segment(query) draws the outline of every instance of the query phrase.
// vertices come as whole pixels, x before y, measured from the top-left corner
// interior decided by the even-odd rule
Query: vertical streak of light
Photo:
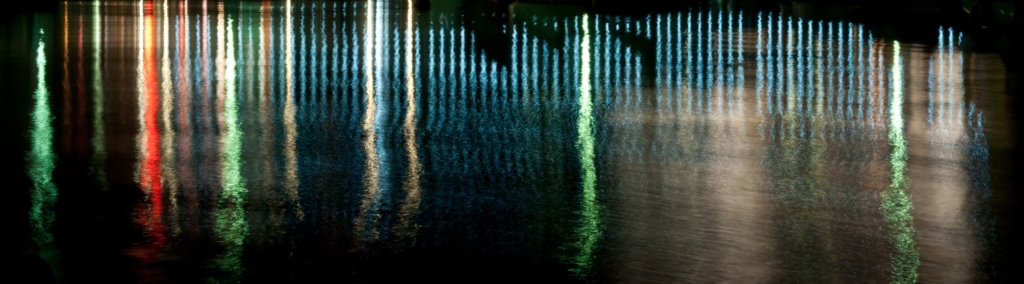
[[[928,82],[928,97],[927,116],[927,120],[929,124],[933,124],[934,122],[935,90],[936,92],[935,71],[935,62],[934,57],[929,57]],[[938,45],[940,49],[943,45],[943,34],[941,26],[939,29]]]
[[[835,91],[834,77],[835,77],[834,57],[833,46],[836,44],[833,40],[833,23],[829,21],[828,36],[827,41],[828,45],[827,58],[828,66],[826,67],[828,71],[828,92],[830,93],[826,99],[827,100],[826,104],[828,107],[827,111],[829,116],[834,116],[836,115],[835,111],[836,107],[834,103]]]
[[[36,89],[34,93],[34,104],[31,116],[32,123],[30,132],[31,142],[31,149],[28,156],[27,171],[33,183],[30,219],[33,231],[33,240],[42,245],[49,245],[54,241],[51,230],[55,215],[53,209],[57,200],[58,190],[52,179],[52,174],[55,167],[56,156],[53,150],[53,128],[51,123],[53,119],[50,109],[49,98],[50,94],[46,84],[46,59],[44,37],[44,30],[40,29],[35,61],[36,75]]]
[[[797,61],[796,65],[797,71],[797,86],[795,91],[796,93],[798,109],[800,114],[805,114],[809,105],[807,102],[805,89],[809,84],[805,81],[805,77],[807,66],[807,61],[810,57],[810,53],[805,56],[804,51],[805,49],[804,44],[805,36],[803,31],[804,25],[802,19],[798,21],[796,45],[797,53]],[[805,38],[809,40],[809,36]]]
[[[273,150],[275,143],[274,135],[276,131],[271,115],[270,97],[274,86],[271,82],[271,69],[273,64],[272,45],[273,41],[272,34],[272,8],[269,0],[263,0],[260,4],[259,12],[260,14],[258,47],[259,53],[258,57],[260,69],[257,78],[261,81],[258,86],[259,120],[261,127],[261,149],[262,162],[260,166],[262,174],[262,184],[261,189],[272,190],[275,185],[274,159]],[[273,225],[280,224],[280,214],[273,214]]]
[[[903,99],[903,74],[899,41],[894,42],[893,59],[891,74],[892,78],[892,93],[889,111],[889,143],[893,146],[890,162],[892,168],[891,181],[889,188],[881,193],[882,201],[881,209],[885,220],[890,240],[895,250],[892,255],[892,268],[891,275],[893,283],[916,283],[918,276],[917,270],[920,264],[919,255],[915,246],[913,220],[911,212],[913,208],[911,197],[906,191],[909,187],[909,182],[907,178],[907,142],[904,138]]]
[[[217,82],[215,96],[216,110],[224,109],[225,99],[224,95],[226,91],[225,68],[224,66],[226,53],[225,36],[225,16],[224,7],[225,3],[222,2],[217,4],[217,18],[216,31],[217,37],[215,41],[216,53],[214,61],[215,69],[215,77]],[[217,130],[222,130],[226,127],[224,114],[219,112],[216,116],[217,126]]]
[[[735,51],[737,59],[736,66],[733,70],[736,78],[732,86],[735,90],[737,105],[739,116],[743,116],[745,112],[745,107],[746,103],[745,94],[746,90],[745,85],[745,71],[742,67],[744,62],[744,57],[743,52],[745,48],[743,45],[743,14],[740,10],[736,24],[737,34],[736,49]],[[746,127],[740,127],[739,131],[745,131]]]
[[[655,24],[653,39],[655,47],[655,55],[654,64],[655,74],[654,83],[657,87],[654,109],[655,115],[659,121],[663,121],[662,116],[664,112],[661,108],[664,106],[663,99],[666,95],[663,87],[665,84],[667,72],[663,70],[667,64],[666,63],[666,54],[664,45],[667,44],[663,41],[662,20],[662,15],[658,14],[654,20]],[[660,139],[661,131],[662,127],[658,127],[656,131],[658,136],[656,139]],[[582,36],[587,37],[586,33]],[[586,21],[583,22],[586,26]]]
[[[579,151],[582,175],[582,199],[580,227],[576,230],[577,238],[576,245],[580,252],[573,258],[575,266],[572,270],[578,278],[588,275],[593,265],[593,255],[597,241],[602,233],[600,229],[600,209],[597,199],[596,187],[597,175],[595,165],[595,133],[590,81],[590,59],[589,28],[588,14],[583,14],[582,39],[580,46],[580,83],[579,110],[577,123],[578,135],[576,146]]]
[[[107,180],[106,169],[106,160],[105,135],[103,118],[104,108],[104,100],[102,74],[101,67],[101,25],[102,19],[100,14],[101,2],[97,0],[94,4],[92,33],[93,35],[93,71],[93,92],[92,96],[93,112],[93,119],[92,123],[93,133],[92,141],[93,155],[91,172],[93,173],[102,190],[107,190],[109,188]]]
[[[309,59],[310,63],[306,66],[308,70],[304,68],[302,72],[307,75],[312,82],[309,89],[303,88],[309,94],[303,102],[308,108],[302,112],[308,116],[315,115],[316,110],[321,109],[319,104],[320,94],[316,92],[323,83],[318,75],[318,66],[321,61],[319,57],[317,45],[318,43],[318,34],[316,30],[317,20],[317,7],[315,2],[310,5],[310,26],[309,30],[310,36],[310,46],[308,49],[310,52]],[[302,29],[305,33],[305,28],[303,25]],[[305,60],[306,56],[301,56]],[[308,48],[302,48],[304,51]]]
[[[191,163],[192,139],[191,112],[192,95],[191,88],[188,59],[190,55],[189,35],[188,31],[190,26],[188,22],[187,15],[184,11],[188,5],[187,1],[179,2],[178,11],[179,14],[177,27],[178,31],[177,43],[178,77],[178,100],[177,104],[178,112],[178,127],[179,131],[178,140],[174,146],[179,147],[178,156],[179,161],[177,165],[180,171],[180,183],[188,192],[188,204],[195,204],[194,184],[192,180]],[[181,222],[175,222],[176,226]]]
[[[800,19],[799,23],[797,40],[798,56],[798,85],[797,89],[798,105],[802,118],[800,119],[801,129],[801,137],[805,137],[809,131],[813,136],[813,129],[809,130],[806,126],[808,122],[806,118],[811,108],[809,96],[811,92],[809,88],[812,84],[810,75],[814,71],[810,64],[810,60],[812,56],[810,52],[810,44],[812,40],[811,36],[813,29],[808,21],[808,29],[807,33],[803,33],[804,25],[804,21]],[[810,124],[815,121],[812,115]],[[821,149],[815,149],[816,152]]]
[[[864,42],[863,36],[864,26],[858,26],[857,43],[858,41],[857,63],[856,67],[857,69],[858,83],[859,101],[861,116],[864,120],[864,116],[870,114],[869,110],[865,107],[870,105],[871,96],[865,95],[869,92],[865,92],[865,77],[868,75],[865,71],[864,57],[866,44]],[[861,122],[865,124],[866,119]],[[865,100],[866,98],[868,101],[866,104]]]
[[[707,25],[707,30],[700,30],[707,35],[705,60],[700,60],[702,65],[701,69],[703,73],[707,73],[705,78],[702,80],[704,95],[704,102],[707,104],[703,109],[707,115],[702,117],[702,119],[712,116],[714,112],[713,108],[715,107],[713,100],[716,92],[713,85],[715,76],[714,55],[715,46],[714,42],[715,34],[713,20],[713,12],[708,10],[706,23]]]
[[[724,66],[723,45],[723,34],[725,33],[725,29],[723,29],[723,20],[722,11],[719,11],[716,19],[717,29],[709,33],[716,38],[715,47],[715,64],[713,65],[716,70],[714,71],[715,75],[713,79],[715,82],[715,93],[713,94],[716,98],[716,112],[715,116],[718,118],[722,117],[724,107],[726,103],[725,98],[724,81],[724,76],[725,70]],[[709,21],[709,30],[711,29],[712,25]]]
[[[687,16],[686,41],[686,52],[687,50],[686,59],[686,77],[687,91],[685,99],[686,99],[686,110],[688,119],[692,119],[693,105],[693,101],[694,97],[693,94],[695,90],[693,85],[694,73],[700,72],[698,70],[694,70],[693,63],[693,45],[694,43],[692,37],[693,32],[692,27],[692,10]]]
[[[860,117],[854,111],[854,101],[856,100],[855,85],[854,81],[855,77],[855,71],[853,70],[854,62],[854,49],[856,46],[853,36],[853,23],[846,23],[846,40],[847,46],[846,51],[847,53],[845,58],[846,62],[845,68],[847,71],[847,76],[846,81],[847,87],[845,91],[847,94],[847,114],[851,121],[854,122]]]
[[[758,12],[757,29],[756,59],[757,63],[756,76],[755,102],[757,105],[757,114],[759,117],[763,114],[763,110],[765,107],[762,101],[762,93],[764,90],[764,59],[762,54],[763,44],[762,12]]]
[[[334,16],[331,22],[332,26],[332,49],[331,72],[333,79],[331,80],[332,94],[331,98],[332,106],[336,106],[339,99],[337,98],[341,95],[338,90],[340,85],[337,79],[340,79],[339,70],[339,45],[338,40],[339,36],[338,29],[338,14],[337,3],[333,3],[332,8],[333,16]],[[341,29],[345,29],[343,25]]]
[[[170,203],[170,209],[171,216],[175,216],[177,209],[177,192],[178,184],[174,164],[174,143],[175,139],[174,124],[172,120],[172,113],[174,108],[173,99],[171,73],[171,63],[169,57],[170,49],[168,45],[169,41],[169,24],[170,20],[169,16],[167,2],[169,1],[164,0],[162,7],[162,40],[160,48],[162,52],[160,76],[161,74],[161,108],[163,131],[161,138],[161,157],[168,157],[161,160],[161,177],[168,189],[168,196]],[[175,223],[171,223],[171,229],[172,233],[178,232],[178,228]]]
[[[607,34],[607,31],[603,33],[599,30],[600,26],[600,18],[595,16],[595,24],[594,55],[600,55],[601,53],[602,34]],[[594,75],[595,81],[603,81],[603,76],[602,72],[608,69],[602,69],[602,61],[607,61],[607,57],[595,56],[593,64],[594,66]],[[596,87],[596,93],[600,95],[594,99],[599,102],[603,101],[602,97],[607,95],[606,89],[604,89],[602,85],[598,84]]]
[[[221,152],[221,173],[222,193],[218,202],[218,209],[216,213],[216,222],[218,234],[225,247],[224,251],[217,261],[220,268],[230,273],[232,281],[237,282],[243,273],[244,268],[241,259],[245,239],[248,233],[248,224],[245,218],[245,200],[247,192],[244,179],[241,174],[241,122],[238,116],[238,106],[236,88],[236,67],[234,45],[234,33],[233,18],[227,17],[224,29],[219,29],[226,32],[224,36],[225,41],[217,42],[225,49],[223,71],[224,93],[222,93],[224,103],[223,114],[224,124],[222,140],[220,144]],[[219,14],[224,15],[223,9]]]
[[[793,18],[789,18],[787,22],[787,36],[786,40],[787,44],[786,48],[787,52],[786,59],[786,68],[785,75],[787,80],[786,91],[787,89],[786,96],[787,105],[786,112],[787,121],[792,127],[792,116],[796,108],[796,99],[797,95],[795,91],[797,87],[796,76],[794,73],[795,66],[794,50],[800,51],[795,45],[796,44],[795,33],[792,26],[793,22]]]
[[[77,155],[83,153],[85,147],[81,144],[86,141],[80,138],[86,130],[86,116],[87,112],[86,107],[86,93],[84,63],[84,50],[83,41],[84,35],[83,26],[82,3],[79,2],[76,20],[77,29],[76,33],[77,37],[76,62],[76,76],[77,94],[75,110],[76,116],[74,120],[76,124],[73,129],[74,133],[74,150]]]
[[[438,84],[436,81],[440,81],[441,78],[429,81],[429,89],[427,92],[427,106],[428,120],[426,124],[428,131],[436,129],[435,126],[437,110],[437,106]],[[428,74],[435,74],[437,65],[435,54],[435,46],[434,33],[436,29],[433,27],[434,22],[430,21],[427,28],[428,32],[428,52]],[[514,51],[512,57],[515,58]],[[513,46],[513,51],[515,50]]]
[[[319,100],[321,103],[320,109],[322,116],[327,108],[325,104],[328,96],[327,91],[328,84],[327,73],[327,66],[328,62],[327,58],[328,54],[327,50],[326,17],[326,3],[321,2],[320,11],[320,27],[321,41],[320,48],[321,46],[320,55],[320,83],[321,81],[320,90],[320,96]]]
[[[436,99],[437,112],[431,112],[431,116],[436,113],[435,125],[439,126],[444,125],[446,117],[447,102],[446,100],[449,96],[440,94],[448,94],[448,86],[449,76],[447,72],[448,68],[446,68],[448,60],[446,54],[449,54],[445,45],[451,40],[446,40],[444,26],[442,23],[438,29],[439,39],[438,56],[438,72],[440,79],[440,83],[438,87],[439,91],[434,94]]]
[[[844,83],[845,73],[845,69],[842,63],[845,55],[844,48],[845,47],[842,26],[843,26],[841,22],[837,24],[836,40],[835,43],[837,47],[835,62],[835,69],[838,71],[836,77],[837,84],[836,95],[836,114],[841,118],[845,115],[843,110],[845,98],[847,93],[845,92],[846,88]],[[844,130],[845,128],[845,122],[844,124]]]
[[[210,79],[210,68],[209,64],[210,52],[210,27],[207,1],[203,0],[202,4],[201,21],[202,28],[197,30],[197,35],[199,42],[200,54],[197,60],[201,66],[200,74],[202,82],[200,98],[200,117],[202,121],[202,127],[203,131],[209,131],[210,127],[210,118],[209,99],[212,93]],[[203,148],[209,147],[211,143],[207,137],[203,142]],[[207,163],[206,159],[202,159],[205,165]]]
[[[947,70],[944,77],[949,78],[946,81],[945,91],[948,92],[945,106],[948,110],[947,123],[953,124],[954,119],[958,118],[954,114],[954,107],[961,111],[962,111],[962,107],[956,107],[953,102],[962,101],[962,96],[954,98],[957,95],[962,95],[962,93],[957,94],[954,87],[955,82],[952,77],[955,76],[956,72],[954,72],[954,53],[951,39],[945,47],[947,58],[945,66]]]
[[[366,192],[363,197],[355,224],[354,236],[357,243],[363,241],[366,228],[365,222],[379,191],[379,178],[380,174],[379,159],[376,149],[376,129],[375,125],[377,114],[375,77],[376,73],[375,66],[377,57],[375,43],[377,39],[375,2],[371,2],[367,4],[366,21],[366,34],[364,44],[364,63],[366,102],[366,113],[362,124],[363,138],[362,146],[366,155],[364,184],[366,188]]]
[[[538,107],[540,95],[543,93],[539,89],[543,86],[539,77],[540,72],[538,70],[541,64],[538,61],[539,57],[539,53],[537,52],[538,44],[538,39],[532,39],[531,52],[530,56],[532,59],[531,65],[533,67],[529,75],[530,77],[529,84],[530,82],[530,87],[529,91],[525,93],[528,97],[528,100],[532,100],[534,109]]]
[[[144,225],[155,245],[161,245],[166,242],[162,220],[163,210],[160,143],[161,135],[157,116],[160,108],[160,95],[158,87],[156,53],[156,26],[154,12],[154,4],[151,0],[140,4],[140,35],[138,76],[139,99],[138,99],[140,118],[139,151],[138,180],[140,187],[149,198],[148,211],[144,213],[140,221]]]
[[[704,85],[704,74],[708,72],[704,69],[703,54],[703,37],[704,33],[703,28],[703,11],[698,13],[696,34],[697,34],[696,45],[697,47],[695,65],[692,67],[696,70],[695,89],[698,95],[694,96],[697,101],[697,105],[694,110],[701,114],[703,110],[703,97],[706,92],[703,87]],[[703,116],[700,117],[703,121]]]
[[[561,84],[566,82],[558,81],[558,76],[563,74],[556,72],[556,76],[542,76],[542,74],[547,74],[553,71],[559,71],[553,66],[553,62],[557,62],[561,58],[557,52],[551,52],[545,48],[542,41],[535,36],[532,40],[531,49],[532,62],[525,65],[534,67],[530,73],[533,92],[528,93],[535,98],[534,102],[535,106],[549,104],[554,108],[558,108],[562,107]],[[567,63],[565,69],[572,69],[575,63]],[[545,21],[545,18],[540,21]]]
[[[63,93],[61,132],[61,145],[64,152],[70,152],[71,148],[71,139],[72,133],[71,120],[71,88],[69,64],[70,60],[68,46],[69,41],[68,37],[69,33],[68,28],[69,27],[68,16],[69,2],[64,2],[62,22],[63,32],[62,48],[63,48],[62,58],[63,62],[62,69],[63,73],[62,80]]]
[[[285,136],[284,154],[285,156],[285,180],[284,184],[285,190],[294,204],[296,217],[302,220],[304,213],[299,198],[298,192],[299,182],[297,173],[296,148],[297,133],[295,120],[296,110],[294,93],[293,46],[294,37],[292,29],[292,9],[291,0],[286,0],[285,5],[285,34],[283,40],[285,43],[285,94],[286,92],[283,118],[286,138]]]
[[[877,55],[875,64],[878,68],[876,78],[878,91],[877,92],[879,96],[886,97],[888,96],[889,91],[886,87],[887,72],[883,72],[885,67],[885,62],[884,52],[886,45],[885,41],[880,41],[875,51]],[[887,103],[884,99],[879,99],[879,109],[881,109],[883,114]],[[884,115],[879,115],[879,125],[884,125],[884,121],[888,117]]]
[[[777,89],[779,83],[777,79],[778,73],[779,50],[778,46],[781,41],[781,21],[777,24],[772,18],[772,13],[769,12],[767,21],[767,35],[765,51],[767,54],[765,74],[767,78],[767,86],[765,91],[767,110],[768,114],[773,114],[777,111],[778,105],[776,98],[780,92]],[[774,118],[771,123],[774,124]],[[775,35],[772,31],[776,31]]]
[[[413,2],[409,0],[407,6],[405,53],[406,81],[406,100],[407,110],[404,125],[405,146],[408,157],[408,175],[404,184],[407,196],[400,210],[399,231],[400,237],[407,241],[406,245],[415,245],[416,226],[413,221],[420,204],[420,176],[421,166],[417,150],[416,135],[416,115],[417,103],[415,91],[415,86],[413,48],[413,33],[414,29],[413,18]]]
[[[783,15],[780,13],[778,20],[774,25],[776,34],[775,37],[775,48],[773,53],[774,57],[774,69],[769,73],[774,75],[773,84],[775,90],[772,95],[776,113],[781,114],[783,113],[782,101],[783,97],[783,84],[784,86],[783,78],[784,74],[783,69],[783,62],[785,61],[782,57],[783,46],[782,44],[784,40],[783,35]]]
[[[964,102],[964,94],[966,90],[964,86],[964,52],[955,52],[958,58],[957,63],[959,70],[956,74],[958,75],[955,82],[949,82],[957,85],[957,88],[950,91],[957,91],[957,98],[958,102]],[[958,118],[963,118],[967,120],[964,116],[964,108],[965,104],[959,104],[956,109]],[[949,49],[949,58],[951,63],[953,52],[953,46],[952,41],[949,41],[949,46],[945,49]],[[949,28],[949,38],[953,38],[953,32],[952,28]],[[950,75],[952,75],[952,64],[950,64]]]
[[[684,72],[682,67],[683,49],[683,40],[681,34],[683,33],[682,26],[683,19],[682,18],[682,11],[676,14],[676,24],[675,31],[676,37],[675,50],[676,52],[675,57],[675,61],[673,64],[674,72],[677,73],[673,85],[676,95],[675,109],[677,113],[682,110],[683,90],[682,85],[685,78],[683,78],[683,74],[678,74]],[[610,57],[606,53],[605,57]],[[611,43],[605,43],[609,45]]]
[[[822,45],[824,44],[823,37],[823,26],[821,21],[818,21],[817,40],[815,46],[817,50],[816,61],[817,72],[814,72],[816,76],[815,85],[815,112],[816,115],[823,116],[824,106],[823,104],[824,100],[823,98],[826,94],[824,90],[823,79],[824,74],[823,63],[823,49]]]
[[[733,13],[729,12],[728,15],[728,19],[726,22],[726,29],[724,33],[728,37],[728,41],[726,43],[728,46],[727,52],[728,52],[726,60],[725,82],[724,82],[728,112],[727,117],[732,118],[735,114],[735,109],[736,103],[735,99],[736,93],[736,89],[733,88],[735,81],[734,55],[736,47],[733,40],[734,36],[733,25]]]
[[[879,89],[879,82],[878,78],[882,72],[878,72],[878,68],[882,68],[878,61],[882,58],[878,50],[878,46],[875,42],[872,35],[869,32],[868,44],[870,44],[869,55],[869,88],[872,94],[871,107],[872,110],[877,109],[884,103],[881,99],[881,93]],[[884,115],[879,115],[876,112],[872,111],[873,116],[871,120],[871,127],[873,135],[877,138],[878,131],[876,131],[879,120],[884,119]]]

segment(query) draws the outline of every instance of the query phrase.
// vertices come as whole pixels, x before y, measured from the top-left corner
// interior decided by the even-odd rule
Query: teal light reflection
[[[920,265],[919,254],[916,249],[915,245],[911,197],[906,191],[909,187],[909,181],[907,177],[907,142],[904,137],[903,100],[903,74],[899,42],[894,42],[892,73],[892,92],[889,117],[889,142],[893,148],[890,160],[892,171],[890,187],[881,193],[882,201],[881,209],[885,220],[888,236],[895,250],[891,256],[892,260],[891,279],[893,283],[917,283],[918,274],[917,269]]]
[[[32,123],[30,133],[31,147],[28,159],[28,173],[33,183],[33,189],[31,196],[30,220],[33,231],[33,240],[42,245],[52,244],[53,240],[51,229],[55,218],[53,208],[57,199],[57,188],[52,179],[56,157],[53,151],[53,128],[50,122],[54,119],[50,111],[49,98],[50,94],[46,85],[46,58],[45,54],[44,31],[40,29],[35,61],[37,87],[34,93],[35,102],[31,116]]]

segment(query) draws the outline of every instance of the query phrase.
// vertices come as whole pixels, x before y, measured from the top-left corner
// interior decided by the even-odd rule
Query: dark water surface
[[[1016,201],[999,194],[1015,187],[1009,176],[1020,167],[1013,159],[1012,77],[998,54],[971,50],[972,35],[949,26],[930,28],[907,42],[853,22],[802,19],[779,11],[697,7],[678,11],[627,16],[589,13],[570,6],[516,4],[505,10],[437,0],[428,9],[403,2],[304,2],[126,1],[63,3],[57,12],[12,16],[3,23],[4,65],[26,67],[7,75],[7,139],[21,139],[5,149],[5,164],[15,165],[15,197],[26,200],[13,214],[62,282],[96,279],[112,282],[251,282],[329,278],[369,281],[429,278],[527,280],[677,283],[682,282],[988,282],[1001,278],[1005,237],[998,225]]]

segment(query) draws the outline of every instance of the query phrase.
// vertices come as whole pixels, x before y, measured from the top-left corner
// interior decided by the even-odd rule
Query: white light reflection
[[[405,76],[406,100],[406,114],[403,129],[406,150],[408,157],[408,172],[404,186],[406,193],[405,201],[400,209],[399,216],[398,234],[404,244],[410,246],[415,244],[416,227],[414,219],[419,208],[421,195],[420,180],[421,165],[419,160],[416,127],[416,110],[418,106],[416,95],[416,84],[414,74],[414,42],[413,33],[414,29],[413,14],[413,2],[409,0],[407,4],[407,9],[405,47],[405,62],[406,72]]]

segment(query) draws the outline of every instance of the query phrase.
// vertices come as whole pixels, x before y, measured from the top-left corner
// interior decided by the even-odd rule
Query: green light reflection
[[[892,270],[891,275],[893,283],[916,283],[918,276],[917,268],[920,264],[919,254],[915,247],[913,220],[911,212],[913,208],[911,197],[906,191],[909,187],[909,181],[906,176],[908,155],[907,150],[907,142],[904,137],[903,100],[903,76],[899,42],[894,42],[892,73],[892,93],[890,105],[890,121],[888,139],[893,148],[890,160],[892,168],[891,184],[888,189],[881,193],[882,201],[881,209],[884,216],[889,238],[895,248],[892,258]]]
[[[238,114],[238,105],[235,88],[236,80],[236,68],[232,19],[228,17],[226,33],[226,57],[224,71],[225,88],[224,95],[224,115],[226,128],[221,143],[222,157],[221,162],[223,191],[220,198],[216,215],[216,224],[217,232],[224,246],[224,251],[216,260],[216,266],[225,271],[231,273],[232,277],[224,280],[228,282],[237,282],[244,269],[241,258],[245,239],[248,234],[248,224],[245,218],[245,198],[247,191],[244,180],[241,174],[241,138],[242,134]]]
[[[45,81],[46,75],[45,71],[46,65],[44,35],[44,31],[40,28],[36,60],[36,77],[37,87],[34,93],[35,104],[31,115],[32,127],[30,131],[31,147],[28,159],[28,173],[33,182],[33,189],[31,196],[30,220],[33,230],[33,239],[41,245],[51,244],[53,240],[51,229],[55,217],[53,207],[57,198],[57,188],[52,179],[52,173],[55,167],[56,156],[53,150],[53,129],[50,121],[54,119],[50,111],[49,94]]]
[[[583,192],[581,208],[581,221],[576,231],[577,237],[574,247],[579,251],[572,259],[574,266],[570,270],[578,277],[584,277],[589,274],[594,262],[593,255],[598,240],[602,233],[600,227],[600,207],[596,199],[596,192],[595,141],[593,110],[590,76],[589,24],[588,15],[584,14],[582,20],[581,62],[580,81],[579,114],[577,122],[578,138],[576,145],[579,152],[582,174],[582,188]]]

